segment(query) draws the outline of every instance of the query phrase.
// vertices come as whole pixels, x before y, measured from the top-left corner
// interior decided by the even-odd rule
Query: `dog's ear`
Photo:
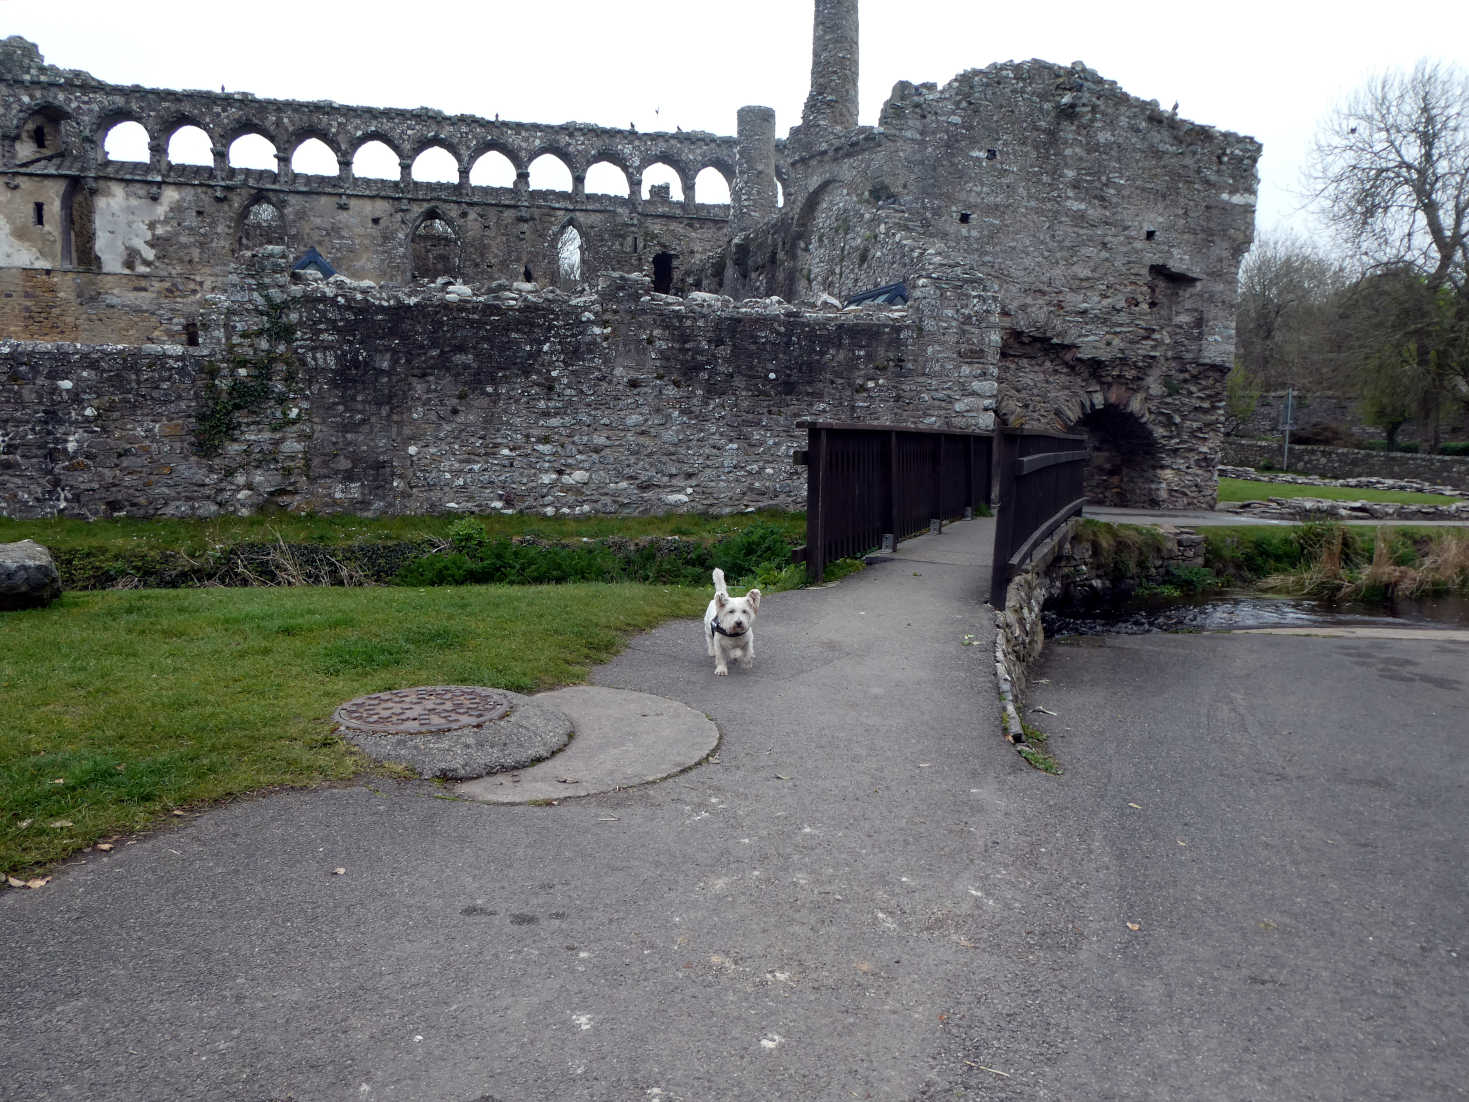
[[[722,592],[717,592],[714,597],[716,608],[721,610],[726,606],[730,599],[726,593]]]
[[[758,612],[758,609],[761,597],[761,591],[757,588],[753,588],[748,591],[746,598],[752,610]]]

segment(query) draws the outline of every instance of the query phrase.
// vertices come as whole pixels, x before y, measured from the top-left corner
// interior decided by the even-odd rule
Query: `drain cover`
[[[333,715],[339,725],[361,731],[398,735],[425,735],[485,725],[506,715],[512,707],[512,697],[505,692],[477,686],[430,686],[396,690],[367,695],[342,704]]]

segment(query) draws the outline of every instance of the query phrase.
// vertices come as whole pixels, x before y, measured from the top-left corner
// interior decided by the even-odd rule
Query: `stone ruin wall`
[[[0,44],[0,85],[6,95],[0,127],[0,336],[103,343],[185,342],[203,296],[222,289],[239,252],[266,244],[283,245],[294,258],[313,245],[339,272],[354,279],[401,284],[445,274],[472,281],[557,281],[557,240],[569,224],[582,236],[582,275],[591,285],[603,271],[654,273],[654,257],[666,256],[665,290],[685,292],[694,262],[723,244],[731,215],[728,204],[696,203],[695,177],[708,167],[734,182],[737,139],[704,133],[645,134],[575,123],[561,126],[503,122],[425,110],[398,110],[262,99],[246,94],[158,90],[110,85],[82,72],[46,66],[33,45],[14,38]],[[102,145],[108,131],[122,121],[137,121],[149,132],[149,162],[109,161]],[[226,158],[230,143],[244,134],[262,134],[278,150],[276,171],[232,167]],[[373,139],[385,143],[401,160],[398,180],[354,177],[354,151]],[[186,125],[201,128],[211,140],[213,165],[172,164],[166,155],[171,136]],[[572,192],[529,189],[529,164],[544,152],[558,156],[572,174]],[[324,142],[338,160],[337,176],[306,175],[291,171],[293,152],[310,138]],[[459,167],[456,184],[412,180],[413,160],[430,147],[448,151]],[[517,174],[513,188],[470,185],[471,167],[489,151],[504,154]],[[621,169],[628,179],[628,195],[586,194],[586,171],[602,161]],[[685,198],[641,197],[643,173],[657,163],[677,173]],[[453,235],[431,240],[419,232],[429,222]]]
[[[242,415],[216,455],[200,455],[195,436],[212,399],[206,380],[228,360],[217,352],[174,345],[133,348],[25,342],[0,342],[0,501],[12,516],[209,515],[276,508],[365,514],[507,511],[566,513],[733,511],[767,506],[804,507],[805,470],[793,465],[792,450],[805,444],[799,418],[977,428],[981,420],[976,385],[993,385],[993,366],[963,376],[919,337],[970,299],[968,289],[930,285],[908,309],[816,310],[757,300],[738,303],[698,291],[683,299],[653,293],[646,277],[606,275],[593,293],[490,291],[445,283],[405,292],[342,280],[286,283],[281,250],[258,253],[253,282],[216,301],[207,338],[217,343],[226,327],[246,349],[260,293],[286,299],[294,328],[287,357],[277,357],[269,399]]]
[[[1212,505],[1215,491],[1214,465],[1223,432],[1223,378],[1232,363],[1237,268],[1252,239],[1258,142],[1192,123],[1127,94],[1084,67],[1029,61],[962,73],[946,86],[899,84],[883,110],[880,127],[855,130],[828,146],[803,148],[794,137],[785,150],[795,179],[786,208],[773,223],[734,239],[710,264],[703,283],[729,293],[838,298],[925,272],[981,273],[996,292],[1000,421],[1013,426],[1088,433],[1095,453],[1088,488],[1092,501],[1159,506]]]
[[[211,497],[205,475],[174,504],[144,493],[149,508],[236,509],[274,502],[299,508],[444,509],[453,494],[423,487],[480,487],[479,506],[498,508],[667,508],[668,499],[688,496],[691,508],[745,507],[691,475],[691,494],[674,487],[694,395],[729,413],[683,364],[670,374],[659,350],[673,340],[740,379],[739,393],[762,401],[758,370],[768,364],[798,380],[788,415],[990,428],[997,422],[1088,433],[1094,456],[1088,492],[1096,500],[1174,506],[1212,505],[1239,259],[1249,245],[1259,144],[1191,123],[1142,101],[1080,65],[997,64],[958,76],[944,87],[898,83],[877,127],[855,127],[856,0],[817,0],[812,101],[783,143],[774,139],[774,116],[766,107],[739,112],[739,136],[649,135],[584,126],[546,127],[445,115],[115,87],[41,64],[19,39],[0,44],[0,75],[22,91],[0,131],[7,192],[0,194],[14,249],[31,248],[23,225],[35,192],[58,204],[69,228],[40,243],[74,263],[45,268],[0,256],[0,335],[204,344],[214,326],[200,305],[228,292],[234,264],[251,246],[283,244],[287,258],[313,244],[344,273],[385,287],[336,284],[336,316],[315,298],[325,292],[295,290],[301,296],[303,361],[327,395],[371,357],[399,366],[402,383],[372,376],[377,399],[362,423],[408,427],[373,432],[323,451],[338,423],[313,420],[305,470],[281,483],[259,475],[255,459],[227,471],[213,459],[198,469],[233,481]],[[500,371],[540,362],[534,334],[583,401],[621,410],[624,417],[663,417],[672,450],[660,482],[599,481],[581,455],[584,421],[563,422],[536,394],[514,395],[495,382],[510,422],[476,407],[487,424],[529,424],[532,409],[550,415],[535,485],[503,454],[452,475],[416,442],[423,417],[401,418],[400,405],[433,391],[432,373],[452,362],[450,385],[475,363]],[[555,241],[569,223],[584,238],[583,275],[641,339],[602,342],[572,336],[568,298],[515,285],[556,269]],[[732,185],[728,208],[637,197],[642,170],[658,161],[674,165],[691,197],[701,167],[718,167]],[[833,334],[898,342],[913,394],[879,394],[852,402],[850,416],[838,397],[883,381],[859,376],[872,359]],[[101,138],[121,118],[138,118],[152,135],[150,163],[115,164],[102,157]],[[829,309],[865,288],[905,280],[914,301],[905,318]],[[400,156],[399,181],[354,180],[350,152],[371,137],[387,141]],[[751,501],[799,501],[790,465],[740,466]],[[187,123],[206,129],[214,143],[213,166],[168,165],[166,136]],[[238,170],[224,162],[233,137],[262,132],[280,151],[277,172]],[[541,151],[555,151],[572,168],[572,193],[529,192],[526,166]],[[321,138],[336,153],[337,177],[292,176],[289,152],[309,137]],[[432,145],[449,150],[460,166],[458,184],[420,184],[409,177],[413,157]],[[468,184],[469,165],[488,148],[506,153],[518,171],[514,189]],[[585,170],[599,159],[627,170],[628,198],[584,195]],[[684,346],[670,333],[668,318],[693,314],[704,324],[721,317],[721,339],[705,334]],[[729,297],[682,300],[639,289],[635,308],[622,269],[658,279],[656,291],[714,291]],[[395,286],[443,271],[461,282],[452,296]],[[78,485],[89,510],[135,510],[122,498]],[[798,361],[760,359],[771,354],[829,356],[829,386]],[[264,200],[279,215],[267,242],[246,213]],[[208,363],[210,352],[149,354],[157,364]],[[432,220],[453,237],[425,250],[415,232]],[[43,166],[26,144],[38,127],[57,152]],[[486,470],[517,471],[498,498]],[[459,426],[464,401],[434,392]],[[776,305],[768,299],[828,304],[812,311]],[[778,448],[783,455],[798,434],[790,423]],[[312,332],[331,331],[332,340],[312,346]],[[372,351],[351,347],[366,332]]]

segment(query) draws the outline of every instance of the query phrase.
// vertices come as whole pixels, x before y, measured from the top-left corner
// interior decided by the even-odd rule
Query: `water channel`
[[[1253,628],[1325,626],[1469,628],[1469,597],[1457,595],[1398,600],[1390,604],[1336,603],[1301,598],[1273,597],[1251,591],[1194,599],[1089,609],[1044,610],[1042,618],[1047,638],[1068,635],[1139,634],[1154,632],[1226,631]]]

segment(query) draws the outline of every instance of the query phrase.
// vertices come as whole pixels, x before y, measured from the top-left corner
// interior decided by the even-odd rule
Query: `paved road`
[[[1469,633],[1452,638],[1337,639],[1253,634],[1114,636],[1049,647],[1031,703],[1058,714],[1031,713],[1069,768],[1065,778],[1026,807],[1027,859],[1052,885],[1028,912],[1037,957],[1053,962],[1055,1060],[1036,1077],[1040,1092],[1015,1097],[1154,1099],[1444,1099],[1469,1097],[1469,721]]]
[[[496,806],[453,800],[431,785],[344,789],[240,802],[66,870],[43,890],[0,894],[6,997],[0,1001],[0,1100],[634,1100],[1453,1098],[1465,1085],[1463,644],[1260,637],[1138,637],[1052,650],[1035,696],[1069,772],[1056,779],[1027,768],[999,737],[984,581],[988,523],[975,521],[905,545],[900,556],[828,588],[772,596],[761,612],[759,664],[715,679],[696,623],[672,624],[640,637],[595,681],[679,699],[714,718],[723,734],[717,759],[655,786],[548,806]]]

